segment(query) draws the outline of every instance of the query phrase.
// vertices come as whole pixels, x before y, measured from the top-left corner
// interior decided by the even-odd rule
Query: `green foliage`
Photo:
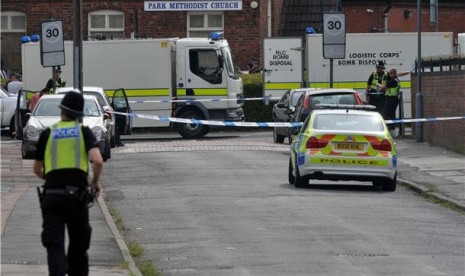
[[[131,255],[131,256],[135,257],[139,257],[143,255],[145,251],[143,247],[139,244],[137,242],[131,241],[128,244],[128,249]]]
[[[272,108],[273,102],[270,102],[268,106],[266,106],[264,101],[260,101],[245,101],[243,108],[245,115],[245,120],[248,122],[267,122],[271,121]],[[244,98],[263,97],[263,83],[262,74],[242,74],[241,77],[243,81],[244,87]]]
[[[147,276],[159,276],[161,275],[159,271],[153,266],[151,262],[141,262],[137,264],[137,265],[142,275]]]

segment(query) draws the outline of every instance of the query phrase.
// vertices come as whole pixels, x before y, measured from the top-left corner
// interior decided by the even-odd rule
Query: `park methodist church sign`
[[[230,1],[225,0],[221,0],[213,1],[208,0],[204,1],[144,1],[144,11],[219,11],[219,10],[223,11],[242,10],[242,0]]]

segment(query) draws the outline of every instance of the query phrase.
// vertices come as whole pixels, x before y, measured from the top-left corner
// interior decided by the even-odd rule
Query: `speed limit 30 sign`
[[[337,59],[345,58],[345,42],[346,38],[345,23],[345,14],[341,13],[334,13],[330,14],[323,14],[323,50],[324,58],[339,58]]]
[[[48,21],[46,22],[42,22],[41,57],[42,66],[46,67],[57,66],[65,65],[64,44],[63,37],[63,25],[62,21]]]

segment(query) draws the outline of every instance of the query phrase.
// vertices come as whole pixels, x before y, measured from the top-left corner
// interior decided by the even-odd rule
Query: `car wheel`
[[[194,139],[201,138],[206,135],[209,131],[209,127],[206,125],[193,124],[177,123],[177,128],[182,137],[186,139]],[[195,119],[199,120],[204,119],[202,115],[198,112],[194,110],[187,110],[179,115],[179,118]]]
[[[277,129],[275,128],[273,128],[273,137],[274,143],[283,143],[285,138],[286,137],[277,133]]]
[[[30,152],[26,150],[24,142],[22,142],[21,146],[21,150],[22,158],[25,159],[33,159],[33,154],[34,156],[33,152]]]
[[[301,176],[296,162],[295,171],[294,186],[297,188],[304,188],[308,186],[309,182],[308,178]]]
[[[381,183],[382,190],[392,192],[396,190],[396,176],[398,175],[395,175],[393,179],[385,178]]]
[[[290,157],[289,161],[289,165],[288,178],[289,184],[294,185],[295,179],[294,175],[293,174],[292,162],[291,159],[293,157]]]

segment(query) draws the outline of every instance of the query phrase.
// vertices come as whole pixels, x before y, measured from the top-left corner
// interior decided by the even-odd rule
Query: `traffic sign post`
[[[341,13],[333,13],[329,14],[323,14],[323,57],[326,59],[330,59],[330,87],[333,88],[333,59],[345,59],[346,30],[345,32],[345,14]]]
[[[65,65],[64,41],[63,40],[63,24],[61,20],[57,21],[52,21],[42,22],[42,26],[41,53],[41,62],[43,67],[49,67]]]

